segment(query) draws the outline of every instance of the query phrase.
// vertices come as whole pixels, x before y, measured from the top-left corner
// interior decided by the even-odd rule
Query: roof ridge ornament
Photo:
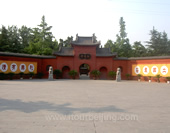
[[[96,43],[97,42],[96,38],[97,38],[95,35],[95,33],[93,33],[92,40],[93,43]]]
[[[78,39],[78,32],[76,35],[76,40],[75,40],[77,43]]]

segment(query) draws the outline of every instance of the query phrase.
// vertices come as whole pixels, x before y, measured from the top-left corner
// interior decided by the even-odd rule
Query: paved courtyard
[[[0,81],[0,133],[170,133],[170,84],[162,83],[152,83],[132,81],[123,81],[118,83],[110,80],[60,80],[50,81],[42,79],[44,80],[22,80]]]

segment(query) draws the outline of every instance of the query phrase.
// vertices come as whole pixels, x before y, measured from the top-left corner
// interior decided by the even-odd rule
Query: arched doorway
[[[100,70],[101,74],[100,75],[100,79],[107,79],[107,68],[105,67],[101,67]]]
[[[118,67],[121,69],[121,74],[123,71],[123,67],[121,66]]]
[[[62,69],[62,78],[65,79],[69,79],[70,78],[69,73],[70,69],[69,66],[64,66]]]
[[[79,68],[80,79],[89,79],[90,66],[87,64],[81,64]]]

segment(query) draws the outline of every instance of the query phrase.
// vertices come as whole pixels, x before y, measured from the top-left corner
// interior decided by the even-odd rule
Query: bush
[[[160,74],[157,74],[156,76],[158,84],[160,81],[159,79],[161,78]]]
[[[69,73],[70,77],[71,76],[74,80],[77,75],[79,73],[75,70],[71,70]]]
[[[4,80],[5,78],[5,73],[1,72],[0,73],[0,80]]]
[[[53,75],[54,73],[56,75],[56,79],[60,78],[62,74],[62,71],[58,69],[56,69],[53,71]]]
[[[22,72],[19,73],[21,79],[22,78],[23,78],[24,73]]]
[[[142,75],[140,74],[136,75],[138,76],[138,79],[140,79]]]
[[[41,72],[38,72],[37,75],[39,79],[40,77],[40,79],[45,75]]]
[[[10,72],[8,73],[10,80],[12,80],[14,75],[16,74],[12,72]]]
[[[30,77],[32,78],[35,74],[34,72],[29,72]]]
[[[166,77],[167,80],[170,81],[170,77]]]
[[[148,76],[148,79],[151,80],[152,76]]]
[[[108,76],[112,78],[110,79],[114,79],[115,75],[116,77],[116,72],[114,71],[109,71],[108,75],[110,75]]]
[[[91,73],[91,74],[95,80],[97,77],[99,77],[100,73],[101,75],[100,71],[96,70],[92,70]]]
[[[126,73],[128,74],[126,74],[127,80],[129,80],[129,79],[131,75],[131,74]]]

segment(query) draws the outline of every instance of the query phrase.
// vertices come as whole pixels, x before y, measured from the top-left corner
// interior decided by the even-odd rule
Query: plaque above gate
[[[82,59],[90,59],[91,57],[91,55],[89,54],[79,54],[79,58]]]

